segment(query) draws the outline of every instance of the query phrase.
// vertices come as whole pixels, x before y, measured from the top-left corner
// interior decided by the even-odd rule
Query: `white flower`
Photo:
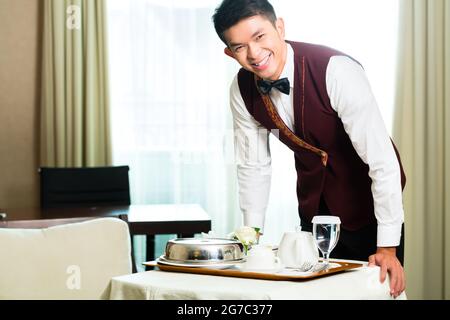
[[[254,244],[257,242],[257,232],[254,228],[246,226],[242,226],[234,232],[234,234],[239,241],[246,246]]]

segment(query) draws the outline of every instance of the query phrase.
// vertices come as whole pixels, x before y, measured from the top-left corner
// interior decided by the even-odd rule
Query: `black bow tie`
[[[285,94],[289,95],[290,91],[290,84],[288,78],[283,78],[275,81],[261,80],[257,80],[257,84],[260,90],[263,94],[268,94],[271,90],[274,87],[278,89],[281,92]]]

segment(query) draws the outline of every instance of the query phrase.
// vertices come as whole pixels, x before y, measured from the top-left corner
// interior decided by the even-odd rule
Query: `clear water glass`
[[[323,267],[328,267],[329,263],[329,258],[330,254],[335,247],[338,242],[340,233],[340,221],[339,217],[333,216],[315,216],[313,219],[313,237],[318,248],[321,252],[323,256],[323,263],[326,265]]]

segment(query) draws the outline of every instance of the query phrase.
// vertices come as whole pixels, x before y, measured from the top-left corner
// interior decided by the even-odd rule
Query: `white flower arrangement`
[[[246,255],[248,251],[251,247],[251,246],[258,243],[259,233],[260,228],[256,228],[247,226],[242,226],[233,232],[229,234],[229,237],[235,239],[239,241],[243,244],[245,253]]]

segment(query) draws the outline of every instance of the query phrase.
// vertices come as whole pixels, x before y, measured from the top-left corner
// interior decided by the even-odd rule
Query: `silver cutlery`
[[[327,269],[329,265],[325,263],[314,263],[307,261],[308,262],[304,262],[299,268],[293,269],[293,271],[304,272],[318,272]]]
[[[311,262],[307,261],[303,263],[299,268],[295,269],[294,270],[294,271],[307,272],[314,268],[315,266],[315,264]]]

